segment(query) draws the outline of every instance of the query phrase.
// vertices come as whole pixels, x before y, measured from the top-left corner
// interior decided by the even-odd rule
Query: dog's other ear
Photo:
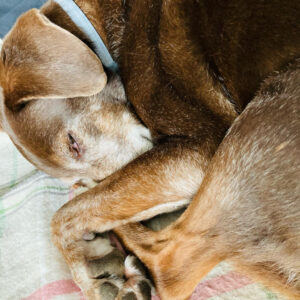
[[[90,96],[99,92],[104,88],[107,78],[101,62],[91,49],[75,36],[51,22],[36,9],[32,9],[20,17],[15,25],[5,39],[3,44],[1,56],[3,65],[1,82],[4,92],[5,102],[8,107],[12,109],[27,101],[38,98],[70,98],[84,96]]]

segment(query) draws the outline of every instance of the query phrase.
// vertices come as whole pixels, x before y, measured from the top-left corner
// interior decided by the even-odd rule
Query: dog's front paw
[[[85,240],[80,241],[75,248],[81,252],[81,260],[70,265],[71,270],[74,280],[80,287],[87,300],[112,300],[116,299],[121,300],[150,300],[153,293],[154,295],[154,289],[149,279],[147,279],[145,269],[142,263],[135,257],[131,255],[127,255],[119,241],[113,233],[108,233],[93,235],[85,235]]]
[[[120,290],[124,285],[125,279],[125,269],[124,264],[126,255],[124,249],[113,240],[114,235],[111,233],[104,233],[102,234],[85,234],[83,240],[77,242],[75,249],[82,253],[81,254],[78,262],[73,264],[69,265],[74,279],[81,289],[87,300],[115,300]]]
[[[97,295],[99,295],[99,299],[104,300],[150,300],[152,296],[155,292],[150,280],[146,278],[146,272],[144,267],[140,261],[134,256],[128,255],[121,266],[120,254],[115,251],[100,259],[89,261],[88,266],[89,271],[94,280],[98,280],[98,285],[96,281],[92,290],[85,292],[87,299],[96,299]]]
[[[123,300],[150,300],[152,295],[156,294],[155,293],[154,287],[149,279],[147,279],[146,269],[137,257],[130,255],[126,257],[124,265],[125,265],[125,276],[126,280],[123,287],[119,293],[119,298]]]

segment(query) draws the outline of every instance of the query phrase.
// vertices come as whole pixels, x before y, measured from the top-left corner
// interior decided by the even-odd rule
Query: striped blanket
[[[50,220],[56,210],[73,196],[73,191],[57,179],[52,178],[37,170],[21,156],[4,133],[0,133],[0,274],[0,300],[45,300],[52,299],[61,300],[84,299],[78,288],[72,280],[67,267],[59,253],[50,241]],[[193,300],[216,299],[236,299],[240,300],[247,299],[259,300],[270,299],[281,299],[258,284],[252,282],[247,278],[231,270],[227,263],[222,263],[209,273],[199,284],[191,298]]]

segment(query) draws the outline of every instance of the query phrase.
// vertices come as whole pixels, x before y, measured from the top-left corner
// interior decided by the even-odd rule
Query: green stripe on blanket
[[[51,192],[53,193],[55,191],[66,192],[62,194],[68,194],[70,189],[58,186],[44,186],[42,187],[36,188],[24,196],[24,198],[19,201],[18,200],[14,201],[10,201],[10,197],[3,197],[2,200],[2,209],[0,209],[0,218],[4,216],[6,214],[10,213],[19,208],[23,204],[27,201],[43,193],[47,192]]]

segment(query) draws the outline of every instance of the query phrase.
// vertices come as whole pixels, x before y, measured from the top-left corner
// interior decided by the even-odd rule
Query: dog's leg
[[[94,279],[90,276],[87,265],[90,242],[83,240],[90,238],[89,233],[106,231],[126,223],[138,221],[152,217],[159,213],[171,211],[186,205],[196,192],[201,182],[209,161],[215,148],[208,148],[206,144],[196,146],[194,142],[184,141],[179,143],[169,142],[159,146],[141,156],[118,172],[106,179],[96,187],[80,195],[62,207],[53,218],[52,225],[53,241],[62,253],[71,269],[75,280],[91,300],[99,297],[99,285],[104,279],[100,280]],[[97,257],[98,253],[93,253],[92,257]]]
[[[161,232],[152,232],[137,224],[115,229],[128,248],[135,252],[150,270],[155,280],[155,284],[162,299],[185,299],[191,294],[196,283],[220,260],[227,259],[242,271],[292,299],[300,299],[300,204],[299,200],[300,188],[299,180],[300,174],[300,137],[299,133],[300,93],[300,67],[290,66],[289,70],[267,80],[259,94],[234,123],[218,150],[211,163],[199,191],[185,212],[175,224]]]
[[[140,258],[150,271],[161,299],[166,300],[181,300],[188,299],[194,289],[201,278],[217,264],[230,256],[230,252],[226,248],[219,234],[214,230],[220,209],[219,203],[214,200],[210,201],[210,197],[205,199],[202,187],[199,192],[185,212],[176,222],[160,232],[154,232],[140,224],[127,224],[114,230],[128,249],[132,251]],[[213,182],[214,189],[218,189],[216,182]]]

